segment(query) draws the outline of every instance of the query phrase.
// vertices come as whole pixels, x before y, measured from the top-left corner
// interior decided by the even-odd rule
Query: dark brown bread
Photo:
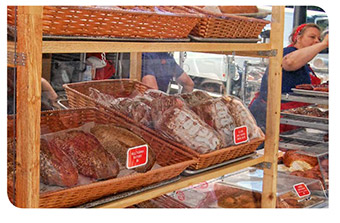
[[[85,176],[93,178],[97,180],[101,180],[106,179],[113,178],[117,176],[119,172],[119,166],[117,161],[114,156],[107,152],[97,139],[96,137],[91,134],[81,131],[73,130],[68,132],[60,134],[51,140],[50,143],[57,148],[65,152],[71,159],[74,162],[78,172]]]
[[[66,187],[70,187],[76,185],[78,180],[78,171],[69,158],[63,151],[51,145],[45,140],[41,138],[40,143],[40,172],[41,180],[44,184],[49,185],[54,185]]]

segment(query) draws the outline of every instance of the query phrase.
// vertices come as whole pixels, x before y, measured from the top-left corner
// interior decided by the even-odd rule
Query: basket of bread
[[[158,39],[167,38],[186,38],[189,33],[199,20],[202,15],[189,8],[181,6],[43,6],[43,35],[62,36],[102,37],[137,38],[154,38]],[[7,17],[9,25],[15,25],[16,6],[8,6],[7,9],[8,16]]]
[[[194,36],[205,38],[220,38],[233,39],[237,38],[244,39],[250,38],[252,39],[257,38],[263,29],[265,25],[269,24],[269,21],[261,19],[236,15],[243,13],[254,13],[258,12],[257,6],[216,6],[215,10],[210,8],[204,7],[192,6],[197,12],[205,15],[205,17],[201,18],[199,23],[194,27],[190,34]]]
[[[197,163],[191,165],[189,169],[200,169],[245,155],[253,153],[256,149],[264,140],[264,135],[250,112],[240,100],[234,97],[228,96],[217,98],[212,97],[204,91],[196,91],[185,94],[169,95],[161,91],[152,89],[137,81],[125,79],[115,80],[94,81],[68,84],[64,85],[70,106],[74,108],[88,106],[94,106],[112,116],[119,117],[132,124],[164,140],[197,158]]]
[[[192,155],[183,151],[163,140],[141,129],[113,116],[109,116],[104,112],[94,108],[81,108],[64,110],[46,111],[41,113],[40,165],[40,190],[39,207],[44,208],[73,207],[107,196],[121,192],[136,189],[176,177],[189,166],[196,162]],[[8,196],[15,205],[15,159],[13,155],[15,151],[13,131],[14,116],[8,116],[8,188]]]

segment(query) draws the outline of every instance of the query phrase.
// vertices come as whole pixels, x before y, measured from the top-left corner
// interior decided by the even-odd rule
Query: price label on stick
[[[148,161],[148,145],[144,145],[133,147],[128,149],[127,154],[127,158],[126,165],[127,169],[130,169],[145,165]]]
[[[296,184],[293,186],[295,191],[300,198],[302,197],[309,196],[311,194],[307,186],[303,183],[298,183],[300,184]]]
[[[248,142],[248,133],[247,126],[243,126],[235,128],[233,133],[234,143],[235,145],[243,143]]]

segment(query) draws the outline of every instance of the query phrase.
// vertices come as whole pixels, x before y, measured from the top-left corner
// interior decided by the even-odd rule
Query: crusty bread
[[[142,138],[127,129],[117,126],[114,124],[105,124],[101,125],[97,125],[90,130],[92,134],[96,136],[105,149],[107,151],[115,156],[118,160],[122,166],[126,166],[126,158],[127,150],[133,147],[142,145],[147,144]],[[148,161],[146,165],[134,168],[135,171],[140,172],[145,172],[151,169],[156,161],[156,156],[149,144],[148,147]]]

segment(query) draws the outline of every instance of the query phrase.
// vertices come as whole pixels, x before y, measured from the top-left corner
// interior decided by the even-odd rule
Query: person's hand
[[[329,40],[329,34],[326,34],[322,41],[322,43],[326,46],[324,47],[328,48]]]

